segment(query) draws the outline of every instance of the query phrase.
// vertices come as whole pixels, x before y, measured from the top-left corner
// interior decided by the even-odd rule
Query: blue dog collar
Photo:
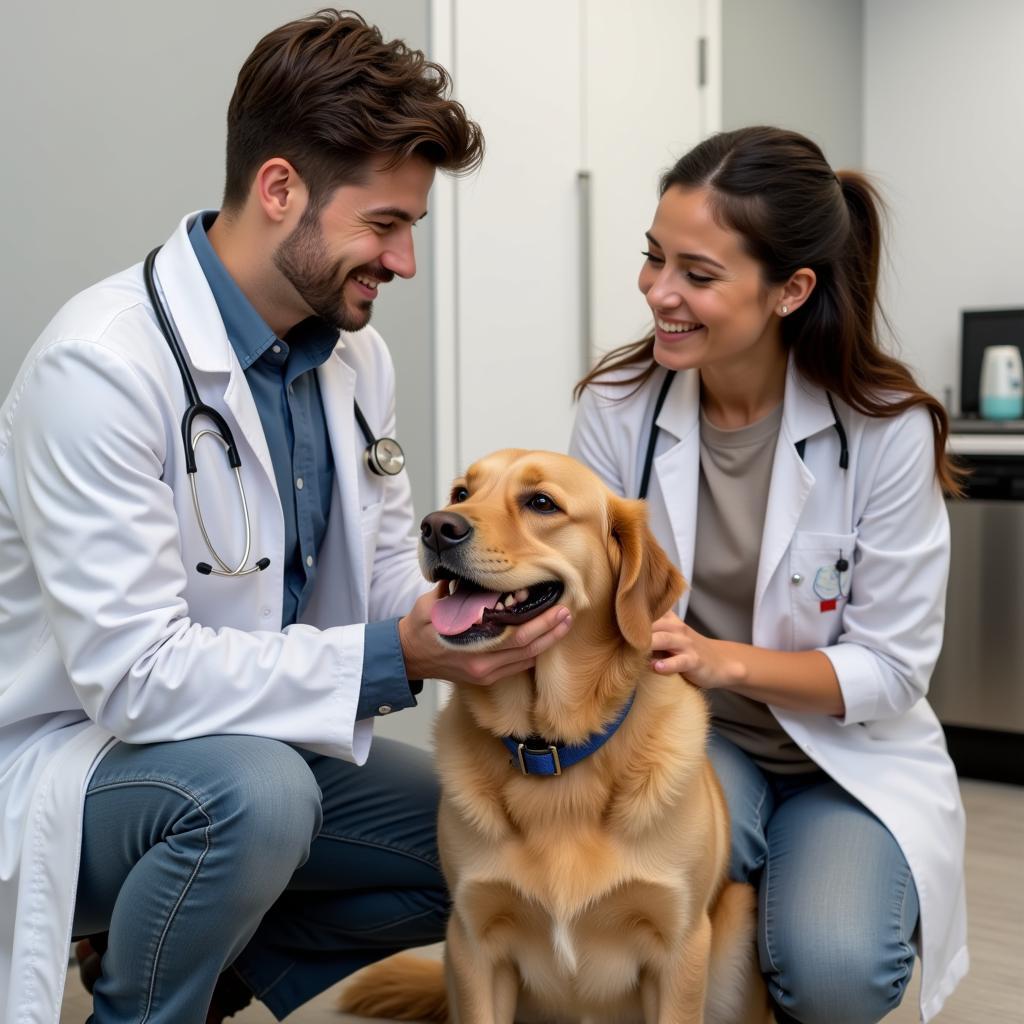
[[[549,743],[540,737],[532,736],[520,741],[515,737],[501,737],[503,743],[524,775],[537,775],[554,776],[561,775],[563,770],[584,759],[604,745],[619,728],[630,710],[636,695],[634,690],[618,715],[603,731],[593,734],[581,744],[565,744]]]

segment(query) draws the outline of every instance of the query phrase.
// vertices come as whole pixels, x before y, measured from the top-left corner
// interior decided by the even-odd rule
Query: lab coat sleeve
[[[363,629],[360,625],[319,630],[298,624],[285,632],[214,628],[192,620],[184,596],[186,577],[172,492],[162,478],[167,445],[174,439],[174,425],[165,422],[153,387],[124,357],[96,342],[62,340],[41,351],[26,379],[11,414],[10,437],[17,468],[17,518],[26,548],[37,574],[47,618],[66,670],[88,716],[125,742],[146,743],[221,733],[245,733],[280,739],[351,760],[363,761],[369,743],[356,739],[355,714],[361,676]]]
[[[851,594],[845,609],[839,642],[822,650],[831,661],[845,699],[844,725],[898,717],[924,696],[941,648],[950,551],[948,517],[935,473],[933,434],[929,413],[919,407],[894,420],[887,421],[875,455],[864,452],[866,497],[858,523]]]
[[[616,454],[622,443],[622,439],[614,440],[610,428],[618,424],[621,431],[622,412],[615,407],[622,399],[622,389],[610,392],[599,384],[588,386],[581,396],[569,444],[569,454],[586,465],[599,475],[609,488],[619,495],[627,494],[624,477],[625,467],[617,463]]]

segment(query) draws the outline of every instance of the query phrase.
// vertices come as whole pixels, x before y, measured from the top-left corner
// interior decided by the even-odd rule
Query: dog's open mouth
[[[441,599],[433,606],[431,618],[436,631],[449,642],[464,643],[496,637],[508,626],[514,626],[530,620],[558,601],[563,591],[563,584],[558,581],[547,581],[515,591],[501,593],[481,587],[472,581],[462,577],[450,576],[443,571],[435,574],[435,579],[450,578],[449,596]]]

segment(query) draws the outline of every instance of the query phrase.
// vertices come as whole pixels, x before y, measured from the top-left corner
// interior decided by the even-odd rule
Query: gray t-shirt
[[[685,622],[697,631],[709,637],[748,644],[752,643],[752,620],[759,555],[774,455],[782,418],[782,405],[759,421],[738,429],[722,429],[709,422],[702,411],[700,426],[700,471],[694,567],[690,582],[691,592]],[[765,704],[725,690],[708,690],[714,729],[746,751],[761,768],[778,773],[797,773],[815,770],[816,766],[790,738]]]

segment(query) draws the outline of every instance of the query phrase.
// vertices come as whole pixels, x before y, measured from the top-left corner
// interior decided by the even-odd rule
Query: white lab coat
[[[238,445],[253,531],[252,558],[270,557],[269,569],[236,580],[198,574],[195,563],[212,560],[198,528],[184,466],[180,421],[186,404],[180,376],[146,298],[140,264],[77,295],[57,314],[30,352],[0,413],[0,1020],[8,1024],[54,1024],[58,1018],[73,918],[84,789],[93,767],[114,739],[142,743],[221,733],[258,733],[361,764],[367,756],[373,723],[355,720],[362,668],[364,623],[405,613],[426,586],[418,570],[408,477],[377,478],[363,464],[365,441],[352,414],[354,396],[379,437],[395,431],[393,368],[383,341],[371,328],[344,336],[318,372],[335,466],[335,489],[313,598],[301,622],[281,632],[284,524],[271,461],[258,413],[187,235],[188,216],[157,257],[157,276],[188,353],[201,397],[226,417]],[[240,558],[244,534],[237,486],[216,442],[205,438],[198,449],[203,513],[218,552]]]
[[[791,362],[786,379],[783,418],[774,459],[756,583],[752,643],[781,650],[820,649],[832,660],[847,707],[844,719],[772,709],[779,722],[807,755],[879,818],[895,836],[911,868],[921,902],[921,1019],[934,1017],[968,968],[963,860],[965,820],[956,777],[938,720],[924,697],[941,645],[949,553],[948,519],[934,476],[933,436],[928,415],[921,408],[890,419],[869,418],[836,401],[849,444],[849,469],[839,469],[839,442],[825,393],[799,376]],[[648,497],[653,532],[687,577],[693,569],[699,471],[699,379],[696,370],[678,374],[657,420],[659,435]],[[571,443],[571,453],[595,469],[615,492],[635,497],[638,492],[656,391],[664,377],[660,371],[636,395],[623,399],[632,387],[591,387],[582,399]],[[822,610],[821,600],[835,593],[833,569],[841,550],[850,564],[835,611]],[[683,617],[688,597],[684,594],[676,610]],[[803,461],[794,445],[806,439]]]

